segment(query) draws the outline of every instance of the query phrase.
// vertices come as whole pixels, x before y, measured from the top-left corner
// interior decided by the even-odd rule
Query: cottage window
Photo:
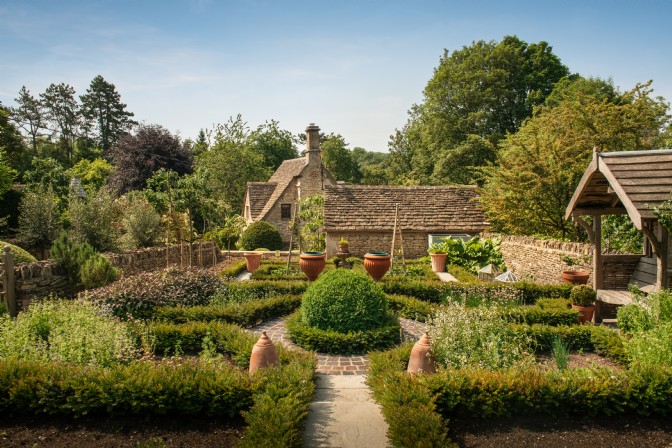
[[[281,219],[290,219],[291,217],[291,204],[281,204]]]

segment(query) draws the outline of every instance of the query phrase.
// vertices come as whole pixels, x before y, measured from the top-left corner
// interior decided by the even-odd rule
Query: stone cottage
[[[320,146],[319,127],[311,123],[306,129],[307,147],[304,157],[284,161],[267,182],[248,182],[243,209],[243,216],[248,224],[256,221],[263,220],[273,224],[279,231],[285,244],[289,244],[290,234],[289,226],[293,217],[297,200],[318,194],[323,194],[326,186],[336,185],[335,179],[322,164]]]
[[[325,189],[325,229],[327,237],[327,257],[333,257],[338,250],[338,241],[342,237],[348,240],[350,253],[354,256],[362,256],[367,252],[381,251],[390,252],[396,211],[398,207],[397,229],[402,229],[405,256],[409,258],[415,258],[425,256],[431,240],[449,236],[465,238],[478,234],[488,228],[484,213],[477,202],[477,191],[475,186],[373,186],[327,185]],[[399,248],[398,237],[395,248]]]

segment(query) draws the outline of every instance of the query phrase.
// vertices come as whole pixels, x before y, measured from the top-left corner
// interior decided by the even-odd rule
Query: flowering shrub
[[[511,366],[516,363],[530,358],[529,348],[531,344],[525,335],[513,332],[507,323],[500,308],[496,306],[481,306],[474,308],[469,308],[463,303],[452,302],[446,306],[433,317],[429,319],[428,331],[432,342],[432,349],[438,362],[449,368],[458,369],[469,366],[491,369],[497,369]]]
[[[100,315],[100,310],[90,303],[84,302],[62,301],[51,300],[42,302],[33,303],[27,311],[22,313],[14,320],[6,316],[0,318],[0,358],[46,361],[53,360],[76,364],[88,364],[106,367],[118,363],[128,362],[139,355],[134,337],[126,326],[113,318]]]

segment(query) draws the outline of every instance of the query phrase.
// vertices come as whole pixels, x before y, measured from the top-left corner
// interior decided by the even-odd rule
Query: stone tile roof
[[[255,219],[261,212],[276,188],[277,184],[276,182],[248,182],[247,186],[250,204],[250,211],[252,219]]]
[[[394,224],[395,206],[399,205],[399,226],[404,230],[435,232],[439,233],[480,232],[488,227],[484,213],[476,201],[478,194],[475,186],[346,186],[325,187],[325,230],[330,231],[344,230],[365,231],[391,230]]]
[[[252,212],[253,219],[263,219],[278,199],[296,176],[300,176],[307,163],[307,158],[302,157],[300,158],[285,160],[274,173],[266,184],[274,184],[275,186],[271,194],[266,199],[263,205],[256,204],[252,204],[252,197],[250,197],[250,209],[259,208],[261,211],[256,215]]]

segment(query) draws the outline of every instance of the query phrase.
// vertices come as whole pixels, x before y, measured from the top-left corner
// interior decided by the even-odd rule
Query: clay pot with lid
[[[262,335],[253,347],[251,354],[249,368],[249,373],[254,374],[258,369],[271,366],[279,366],[279,358],[278,353],[272,341],[267,335],[266,331],[262,331]]]
[[[421,338],[415,343],[411,353],[407,370],[408,373],[417,373],[422,372],[431,374],[436,372],[434,357],[430,347],[430,340],[427,332],[425,332]]]
[[[364,266],[367,272],[376,282],[380,281],[385,274],[389,269],[391,265],[391,258],[389,254],[385,252],[369,252],[364,255]]]

